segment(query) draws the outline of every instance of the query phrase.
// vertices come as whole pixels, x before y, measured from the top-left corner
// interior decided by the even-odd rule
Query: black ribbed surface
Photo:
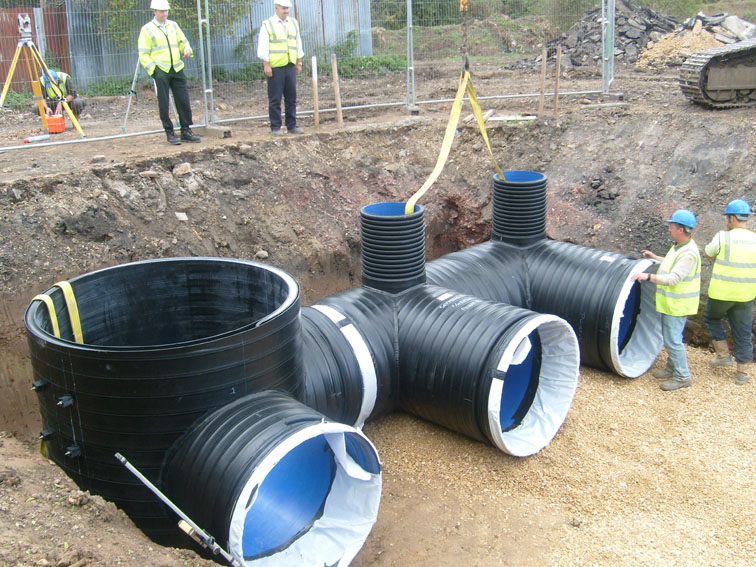
[[[302,396],[300,308],[298,286],[290,276],[259,264],[237,260],[201,258],[179,258],[127,264],[79,276],[70,281],[78,302],[85,345],[74,344],[61,290],[52,287],[47,293],[53,298],[64,341],[53,337],[47,310],[41,301],[32,302],[25,316],[35,380],[44,380],[49,386],[38,394],[44,428],[54,432],[47,442],[49,456],[82,487],[116,502],[157,542],[162,532],[151,527],[163,509],[155,497],[112,457],[115,452],[129,452],[129,460],[150,479],[158,474],[166,449],[201,416],[248,393],[276,388],[297,396]],[[64,455],[70,446],[78,447],[78,458]],[[59,404],[68,395],[72,405]]]
[[[637,260],[618,254],[591,249],[567,243],[544,240],[529,250],[528,261],[533,301],[531,308],[536,311],[558,315],[568,321],[577,335],[580,346],[582,363],[594,367],[614,370],[611,358],[611,330],[612,320],[621,289]]]
[[[530,171],[504,171],[504,181],[499,177],[498,173],[493,176],[493,203],[492,238],[513,244],[526,245],[546,237],[546,209],[547,179],[544,174]]]
[[[401,407],[408,412],[478,440],[491,441],[486,408],[492,379],[503,350],[522,325],[537,314],[521,308],[494,303],[434,286],[425,286],[403,294],[398,300],[401,388]]]
[[[426,264],[427,283],[441,286],[466,294],[502,303],[527,307],[529,302],[525,256],[522,248],[495,241],[489,241],[463,251],[448,254]]]
[[[305,374],[305,385],[304,404],[341,423],[355,425],[360,412],[363,393],[363,385],[360,369],[351,346],[337,325],[316,309],[309,307],[303,307],[301,312],[303,343],[303,358],[306,362],[304,370]]]
[[[228,545],[229,528],[234,505],[251,473],[276,446],[296,432],[321,421],[325,416],[279,392],[270,391],[249,395],[224,406],[195,425],[180,438],[167,454],[162,483],[168,497],[199,525],[218,540],[224,548]]]
[[[394,410],[397,403],[399,374],[398,367],[398,346],[396,342],[395,296],[372,289],[363,287],[353,289],[317,302],[315,305],[326,305],[347,316],[363,336],[368,347],[375,366],[377,381],[377,397],[374,408],[369,419],[376,419]]]
[[[414,212],[408,215],[404,214],[405,203],[389,203],[370,204],[361,210],[362,260],[362,275],[363,285],[392,293],[396,293],[425,282],[425,231],[422,206],[416,205]]]

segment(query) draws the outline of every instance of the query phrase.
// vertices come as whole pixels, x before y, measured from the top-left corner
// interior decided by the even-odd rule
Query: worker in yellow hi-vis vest
[[[302,70],[303,47],[298,22],[289,15],[291,4],[290,0],[274,0],[275,15],[263,22],[259,33],[257,55],[262,60],[265,74],[267,78],[270,126],[273,136],[282,134],[281,102],[283,97],[285,109],[285,120],[287,132],[291,134],[300,134],[304,131],[297,125],[296,108],[296,84],[297,76]]]
[[[648,250],[642,250],[643,257],[653,259],[661,263],[656,274],[642,272],[634,274],[631,279],[638,281],[648,281],[656,284],[656,308],[662,319],[662,337],[668,356],[665,367],[651,374],[656,378],[665,379],[660,386],[662,390],[668,391],[688,387],[692,382],[683,340],[683,332],[689,315],[697,314],[700,299],[701,261],[699,250],[691,235],[696,225],[696,217],[692,212],[685,210],[678,210],[667,220],[669,233],[675,243],[663,258]]]
[[[708,291],[708,300],[704,316],[704,321],[713,343],[715,355],[710,362],[711,366],[732,366],[733,362],[729,352],[726,334],[721,320],[727,316],[733,337],[737,367],[735,379],[735,384],[742,385],[749,381],[749,367],[754,359],[752,338],[753,318],[753,302],[756,295],[756,234],[745,227],[752,209],[744,200],[736,199],[728,204],[725,210],[726,230],[718,232],[704,249],[706,258],[715,259]]]
[[[192,123],[192,114],[182,58],[193,57],[193,52],[190,43],[177,23],[167,18],[170,7],[167,0],[152,0],[151,6],[154,16],[153,20],[143,26],[138,39],[139,59],[140,63],[154,80],[156,85],[160,118],[169,143],[176,145],[186,142],[200,142],[200,137],[194,134],[190,127]],[[181,129],[180,137],[176,136],[169,112],[171,90],[173,94]]]

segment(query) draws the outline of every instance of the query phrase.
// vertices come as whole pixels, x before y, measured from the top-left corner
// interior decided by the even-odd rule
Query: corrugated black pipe
[[[398,298],[398,342],[400,346],[401,405],[406,411],[473,438],[489,442],[503,451],[516,456],[526,456],[538,452],[549,443],[565,419],[576,390],[579,370],[578,344],[570,326],[560,318],[460,294],[443,288],[428,285],[408,291]]]
[[[513,242],[528,240],[517,233],[511,238],[499,232],[499,240],[493,240],[443,257],[426,265],[427,282],[491,300],[507,302],[539,312],[549,313],[565,318],[577,333],[583,363],[628,377],[638,377],[652,365],[661,347],[661,325],[655,308],[653,289],[633,282],[629,279],[633,273],[646,270],[653,264],[650,260],[637,260],[626,256],[543,239],[517,247]],[[516,201],[503,199],[494,211],[494,225],[503,212],[508,218],[517,215]],[[494,178],[494,194],[503,193],[504,189],[496,174]],[[541,214],[536,213],[535,224],[540,227]],[[510,179],[510,174],[523,172],[504,172],[505,178]],[[513,281],[522,282],[520,288]],[[545,198],[542,203],[545,211]]]
[[[158,500],[112,457],[119,450],[149,478],[157,478],[167,449],[202,415],[252,392],[277,388],[299,398],[304,393],[301,372],[301,339],[299,287],[293,278],[281,270],[252,262],[214,258],[175,258],[132,263],[92,272],[70,280],[79,308],[84,344],[75,343],[61,290],[56,286],[44,292],[53,299],[62,337],[55,338],[46,306],[34,300],[24,314],[33,369],[42,417],[46,454],[84,489],[116,502],[153,540],[174,542],[175,524],[166,522],[165,510]]]
[[[529,455],[542,449],[553,437],[564,419],[575,392],[579,365],[578,346],[570,326],[559,318],[484,300],[405,279],[399,293],[364,286],[322,300],[312,307],[328,317],[328,322],[314,316],[305,327],[305,360],[325,361],[307,369],[308,403],[339,415],[337,404],[362,383],[365,400],[375,400],[372,410],[370,402],[363,403],[357,425],[388,412],[395,406],[516,455]],[[346,338],[353,356],[342,356],[348,363],[327,361],[322,353],[331,350],[342,351]],[[383,237],[391,239],[395,231],[415,241],[414,234],[399,227],[401,223],[385,222]],[[388,215],[403,215],[404,209],[393,203],[383,211]],[[359,359],[360,372],[349,377],[342,374]],[[511,278],[512,293],[518,295],[524,291],[518,279]],[[416,234],[424,234],[424,225],[414,222]],[[379,246],[380,237],[374,237],[373,245]],[[336,344],[335,350],[323,345]],[[328,389],[335,384],[336,392]]]
[[[546,237],[546,212],[547,180],[545,174],[529,171],[506,171],[503,180],[497,172],[494,176],[492,234],[492,239],[519,245],[526,245]]]
[[[279,392],[262,392],[239,399],[214,412],[193,426],[178,441],[167,455],[162,481],[171,500],[182,503],[183,511],[215,537],[221,546],[246,565],[277,567],[347,565],[361,548],[377,517],[381,491],[380,463],[375,448],[361,432],[349,426],[329,421],[323,415]]]
[[[405,203],[387,202],[363,206],[360,214],[362,243],[363,285],[391,293],[396,293],[425,282],[425,231],[422,206],[416,205],[412,214],[404,214]]]

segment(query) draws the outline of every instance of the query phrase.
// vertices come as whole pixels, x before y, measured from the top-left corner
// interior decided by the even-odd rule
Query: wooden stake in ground
[[[540,88],[540,92],[538,112],[539,115],[543,113],[544,107],[545,88],[546,74],[547,58],[548,54],[547,49],[542,49],[542,63],[541,67]]]
[[[331,56],[332,74],[333,78],[334,90],[337,112],[337,122],[339,127],[343,126],[342,108],[341,106],[340,91],[338,74],[336,54],[332,52]]]
[[[561,53],[561,46],[558,45],[556,55],[556,76],[554,98],[554,115],[558,115],[558,103],[559,91],[560,75]]]
[[[319,115],[318,92],[318,81],[317,60],[316,56],[312,56],[312,71],[313,93],[313,107],[314,125],[315,129],[319,129]]]

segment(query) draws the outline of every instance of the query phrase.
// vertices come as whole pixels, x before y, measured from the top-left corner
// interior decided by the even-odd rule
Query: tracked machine
[[[730,108],[748,106],[756,106],[756,40],[749,40],[710,49],[692,55],[682,64],[679,82],[683,94],[693,102],[711,108]]]

